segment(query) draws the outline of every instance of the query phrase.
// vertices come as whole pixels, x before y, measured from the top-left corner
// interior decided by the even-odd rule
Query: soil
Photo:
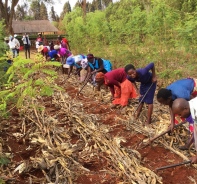
[[[170,151],[159,145],[155,146],[148,146],[142,149],[138,148],[140,144],[145,137],[144,135],[134,132],[127,130],[127,128],[116,119],[116,116],[120,117],[123,119],[125,118],[118,109],[112,110],[110,107],[111,104],[100,104],[96,101],[91,98],[81,95],[78,99],[83,105],[84,113],[91,114],[99,114],[100,119],[97,121],[101,124],[110,126],[109,136],[113,137],[118,136],[125,139],[120,143],[121,147],[136,149],[140,153],[142,158],[141,163],[144,166],[154,171],[155,169],[163,166],[181,162],[183,161],[180,157]],[[7,127],[4,131],[1,132],[1,137],[4,143],[3,148],[4,152],[11,152],[13,155],[11,162],[17,164],[24,160],[29,161],[30,157],[34,157],[35,155],[39,153],[39,147],[35,146],[32,146],[28,140],[24,138],[16,139],[12,134],[20,131],[14,126],[22,121],[17,111],[13,111],[11,116],[9,120],[10,128]],[[108,164],[107,160],[105,158],[105,153],[102,153],[99,158],[94,158],[92,162],[84,163],[84,167],[90,170],[89,174],[80,174],[74,183],[79,184],[117,184],[120,182],[124,182],[118,179],[118,176],[114,176],[109,173],[103,171]],[[187,165],[164,170],[156,172],[157,174],[163,178],[163,184],[191,184],[195,183],[189,178],[193,178],[197,182],[197,171],[193,166]],[[15,173],[15,179],[10,182],[11,183],[22,184],[29,183],[29,177],[32,176],[39,178],[44,178],[42,171],[37,169],[32,168],[24,174]],[[79,90],[74,87],[68,82],[64,87],[65,91],[73,98],[75,98],[78,91]],[[54,105],[46,105],[47,112],[54,115],[58,110]],[[78,135],[73,134],[71,137],[71,143],[76,144],[79,139]],[[45,99],[46,104],[50,104],[51,99]],[[58,120],[62,118],[62,115],[57,116]],[[27,130],[32,127],[28,126]],[[31,146],[30,150],[26,149]]]
[[[134,133],[127,130],[126,131],[126,127],[121,124],[119,124],[115,118],[117,115],[121,116],[119,110],[110,110],[110,104],[100,106],[96,105],[97,111],[101,116],[108,111],[111,111],[111,113],[105,116],[100,122],[106,125],[112,126],[112,127],[109,133],[112,137],[119,136],[124,137],[126,141],[121,143],[122,147],[134,148],[138,146],[142,141],[146,137],[143,135],[138,133]],[[156,168],[181,162],[183,162],[182,158],[181,158],[174,153],[160,146],[150,147],[152,146],[148,146],[143,149],[135,149],[141,154],[142,158],[142,165],[156,172]],[[182,184],[189,184],[194,182],[188,178],[192,177],[197,182],[197,171],[193,166],[187,165],[189,166],[181,166],[160,171],[156,173],[163,178],[163,184],[173,184],[177,183]],[[96,173],[93,175],[86,175],[81,176],[77,179],[77,183],[86,184],[102,183],[103,181],[99,178],[100,174]],[[89,108],[85,108],[86,113],[90,113],[94,114],[95,112],[94,107],[95,109],[95,104],[91,99],[83,98],[81,95],[79,100],[83,103],[88,104],[84,106]],[[69,86],[65,89],[69,95],[74,97],[78,90],[75,90]],[[115,181],[111,177],[106,183],[116,183],[119,181]],[[96,170],[97,172],[98,168],[97,167],[91,166],[91,171]],[[92,177],[96,177],[93,179]]]

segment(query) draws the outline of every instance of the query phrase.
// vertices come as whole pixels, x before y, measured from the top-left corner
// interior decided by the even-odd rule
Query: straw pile
[[[90,176],[96,174],[100,176],[100,180],[93,183],[109,183],[109,181],[115,181],[120,184],[151,184],[162,183],[161,178],[157,176],[154,172],[140,165],[140,155],[136,150],[126,149],[120,146],[120,142],[125,140],[121,137],[111,138],[109,133],[109,126],[100,124],[98,120],[103,119],[97,114],[88,114],[84,112],[83,105],[78,99],[70,97],[66,92],[56,91],[55,95],[50,99],[44,99],[40,100],[40,98],[34,100],[34,105],[38,105],[42,104],[46,109],[42,111],[38,108],[30,108],[23,117],[23,121],[18,125],[19,131],[14,136],[19,139],[30,140],[30,144],[29,149],[37,147],[36,154],[28,160],[10,166],[11,172],[7,171],[9,178],[14,178],[15,173],[28,173],[32,168],[40,169],[45,177],[39,178],[29,175],[29,183],[75,183],[80,176]],[[132,112],[138,103],[132,102],[130,106],[122,111],[125,120],[120,118],[120,122],[125,125],[130,129],[137,131],[147,136],[154,136],[166,129],[169,122],[165,114],[162,115],[161,107],[154,112],[155,124],[148,128],[144,128],[142,124],[145,112],[137,123],[126,121],[127,119],[131,119]],[[160,142],[165,146],[186,159],[182,152],[179,152],[176,147],[185,135],[185,129],[181,127],[175,134],[175,136],[165,136]],[[86,86],[85,90],[82,92],[85,97],[100,101],[105,104],[109,103],[111,95],[103,90],[98,94],[94,93],[91,86]],[[67,81],[67,85],[72,85],[77,88],[81,85],[73,77]]]

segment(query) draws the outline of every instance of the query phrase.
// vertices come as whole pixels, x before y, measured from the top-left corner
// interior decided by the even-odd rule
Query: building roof
[[[13,29],[15,34],[26,33],[31,33],[48,32],[57,32],[58,30],[54,25],[53,26],[49,20],[32,20],[30,21],[13,21],[12,24]]]

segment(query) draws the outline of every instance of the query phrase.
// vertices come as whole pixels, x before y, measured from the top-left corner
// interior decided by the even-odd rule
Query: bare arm
[[[99,68],[98,69],[93,71],[92,73],[100,72],[101,71],[104,69],[103,61],[100,57],[98,60]]]
[[[69,70],[68,71],[68,77],[70,77],[71,72],[72,74],[73,66],[70,66]]]
[[[82,69],[83,68],[77,68],[74,74],[75,75],[79,74]]]
[[[91,75],[92,70],[91,67],[88,66],[87,69],[87,71],[84,81],[87,82],[87,79],[88,81]]]
[[[170,113],[171,123],[170,127],[171,131],[174,129],[175,123],[175,116],[172,111],[172,108],[169,106]]]
[[[132,82],[135,88],[137,93],[140,94],[139,89],[137,87],[136,82]]]

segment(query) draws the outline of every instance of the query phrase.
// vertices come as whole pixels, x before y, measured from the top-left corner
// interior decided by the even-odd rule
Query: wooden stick
[[[80,94],[83,89],[87,84],[89,81],[89,79],[93,76],[91,75],[90,75],[85,83],[82,87],[77,94],[77,96]]]
[[[185,161],[180,163],[169,165],[158,168],[156,168],[156,171],[162,170],[175,167],[187,164],[191,163],[191,160],[187,161]]]
[[[166,131],[155,137],[151,139],[150,138],[150,142],[151,142],[160,137],[166,134],[167,133],[171,132],[171,130],[166,130]],[[182,122],[174,126],[174,128],[176,128],[186,123],[186,121],[184,122]]]
[[[144,99],[151,88],[153,84],[153,82],[151,85],[143,96],[143,97],[140,101],[137,107],[133,113],[133,117],[134,115],[138,109],[143,100]]]
[[[143,147],[141,149],[146,147],[147,146],[155,140],[164,135],[167,133],[171,132],[171,130],[167,130],[157,136],[149,140],[149,142]],[[184,122],[182,122],[174,126],[174,128],[176,128],[186,123],[186,121]]]

